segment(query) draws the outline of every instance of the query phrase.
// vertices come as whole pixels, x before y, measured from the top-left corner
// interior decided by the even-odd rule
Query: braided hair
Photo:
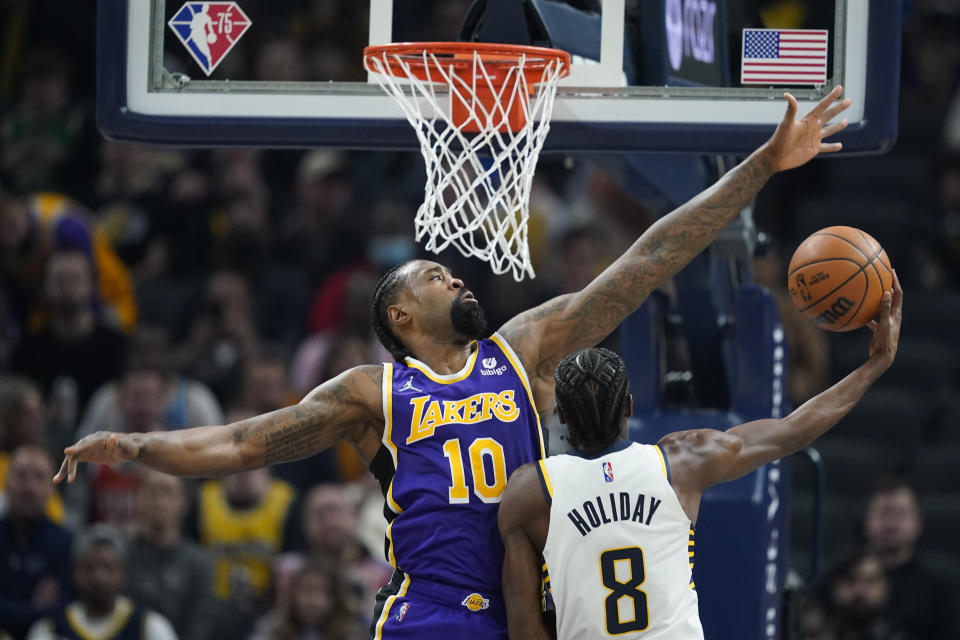
[[[393,267],[382,276],[376,285],[371,304],[371,323],[380,342],[397,362],[403,362],[404,358],[413,355],[411,351],[397,338],[390,327],[389,319],[387,315],[387,308],[395,303],[405,282],[402,272],[403,268],[414,260],[408,260]]]
[[[569,428],[567,439],[573,447],[587,454],[604,449],[618,439],[629,396],[629,382],[624,361],[613,351],[603,348],[590,348],[576,351],[566,356],[558,365],[554,375],[556,386],[556,402]]]

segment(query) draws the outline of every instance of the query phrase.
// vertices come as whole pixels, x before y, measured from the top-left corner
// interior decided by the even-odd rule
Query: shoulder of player
[[[555,319],[568,306],[572,294],[566,294],[551,299],[536,307],[527,310],[520,313],[501,326],[497,333],[507,342],[518,355],[528,372],[532,372],[541,358],[540,349],[543,332],[551,329],[550,321]]]
[[[739,446],[740,439],[736,436],[716,429],[690,429],[666,434],[657,444],[665,454],[694,454],[705,453],[717,447],[727,449]]]
[[[537,462],[523,464],[513,472],[502,495],[498,519],[500,523],[501,530],[507,528],[524,524],[547,506],[540,485],[539,477],[536,468]]]
[[[382,379],[384,371],[383,365],[358,365],[323,383],[307,394],[302,401],[303,404],[326,402],[334,402],[341,405],[352,405],[364,408],[375,414],[382,414]]]
[[[511,474],[502,497],[502,504],[529,506],[542,494],[537,466],[538,462],[522,464]]]
[[[743,443],[736,435],[715,429],[691,429],[667,434],[657,443],[667,460],[670,468],[671,483],[676,487],[692,486],[701,487],[705,476],[709,476],[709,469],[714,468],[716,464],[722,464],[738,453]]]

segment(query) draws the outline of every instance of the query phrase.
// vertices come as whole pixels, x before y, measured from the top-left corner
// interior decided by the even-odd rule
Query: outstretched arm
[[[850,105],[849,98],[836,103],[843,89],[838,86],[802,119],[796,120],[797,101],[787,93],[787,112],[771,139],[712,186],[655,223],[616,261],[580,292],[561,296],[510,320],[500,331],[521,357],[529,373],[535,378],[550,379],[556,365],[563,356],[577,349],[595,345],[636,309],[654,289],[681,269],[714,240],[760,190],[772,174],[803,164],[819,154],[839,151],[840,143],[824,143],[823,139],[843,129],[848,122],[827,123]]]
[[[383,423],[380,385],[383,367],[366,365],[351,369],[319,386],[296,405],[223,426],[208,426],[169,432],[129,433],[97,432],[66,448],[64,461],[53,481],[74,481],[79,461],[106,464],[134,460],[166,473],[185,476],[218,476],[307,457],[327,448],[344,438],[350,439],[364,455],[374,456],[380,435],[374,433]]]
[[[856,404],[868,389],[892,363],[897,350],[902,316],[902,291],[894,272],[893,291],[884,293],[879,322],[874,321],[869,324],[874,333],[866,362],[830,388],[809,400],[784,418],[758,420],[734,427],[725,432],[710,430],[694,430],[679,432],[665,436],[660,443],[670,460],[672,482],[679,495],[683,492],[694,493],[699,501],[699,493],[714,484],[736,479],[765,464],[789,455],[807,446],[839,422]]]

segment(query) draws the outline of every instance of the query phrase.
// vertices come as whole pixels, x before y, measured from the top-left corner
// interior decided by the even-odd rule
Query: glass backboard
[[[191,146],[226,145],[415,149],[418,143],[399,109],[362,68],[363,46],[388,42],[470,40],[551,46],[571,52],[574,60],[570,76],[561,82],[544,152],[661,152],[734,153],[752,150],[767,137],[784,112],[783,91],[790,90],[807,109],[838,83],[854,103],[846,114],[852,125],[839,137],[848,153],[884,151],[894,143],[899,83],[900,4],[894,0],[809,0],[786,3],[757,0],[246,0],[235,2],[185,2],[181,0],[100,0],[98,22],[98,121],[103,132],[113,138]],[[770,66],[787,75],[764,77]]]

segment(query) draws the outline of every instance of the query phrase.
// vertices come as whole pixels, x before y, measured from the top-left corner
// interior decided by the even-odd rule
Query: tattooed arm
[[[540,390],[538,402],[543,402],[543,393],[552,393],[552,373],[560,358],[577,349],[595,345],[636,309],[654,289],[681,269],[716,238],[720,231],[732,221],[774,173],[804,164],[818,154],[839,151],[840,143],[824,143],[822,139],[845,128],[847,120],[825,125],[849,106],[849,99],[837,102],[843,88],[837,87],[808,114],[798,121],[796,100],[788,93],[786,114],[771,139],[712,186],[655,223],[616,261],[580,292],[561,296],[510,320],[500,331],[517,352]]]
[[[319,386],[296,405],[223,426],[208,426],[182,430],[131,434],[98,432],[84,438],[65,450],[65,459],[54,481],[74,480],[78,463],[82,461],[104,464],[133,460],[167,473],[186,476],[217,476],[307,457],[321,451],[346,438],[354,444],[361,456],[371,459],[379,446],[383,423],[381,388],[382,366],[365,365],[351,369]]]

